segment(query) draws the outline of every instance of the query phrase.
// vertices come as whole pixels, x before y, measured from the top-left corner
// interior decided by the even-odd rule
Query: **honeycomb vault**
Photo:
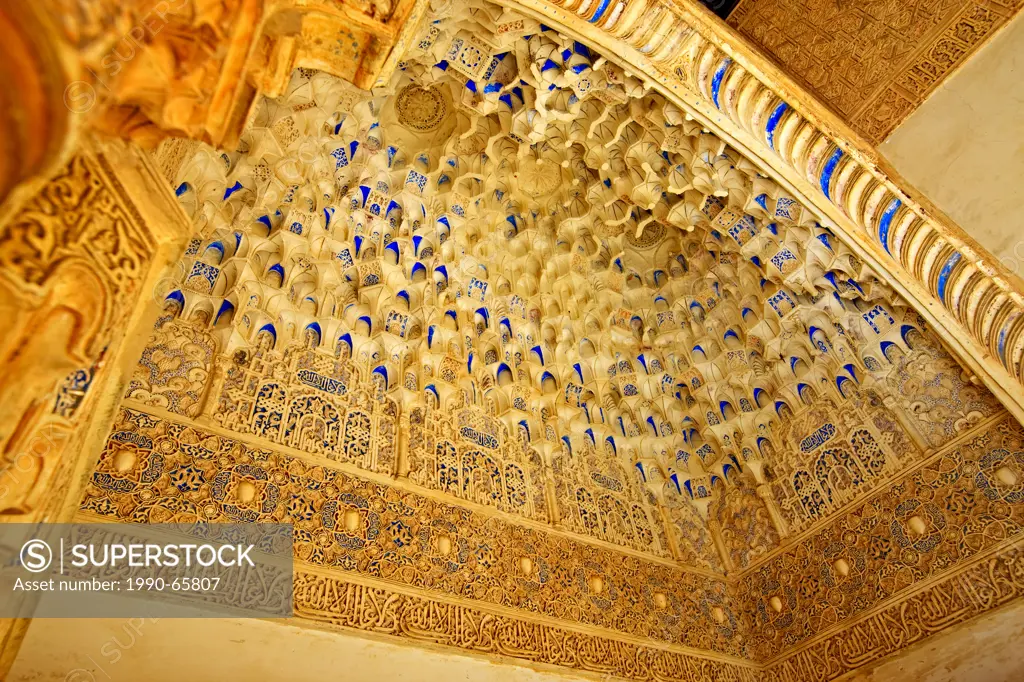
[[[476,0],[435,9],[387,86],[366,93],[322,72],[298,69],[283,96],[259,106],[234,153],[165,145],[162,163],[197,231],[173,280],[160,294],[165,310],[141,359],[80,507],[80,516],[155,522],[201,519],[292,522],[296,528],[297,609],[311,625],[352,628],[631,679],[825,681],[1018,595],[1014,544],[1024,513],[1024,433],[993,396],[973,383],[925,322],[824,224],[758,166],[634,76],[593,50],[522,15]],[[964,583],[989,585],[990,597],[978,598]]]

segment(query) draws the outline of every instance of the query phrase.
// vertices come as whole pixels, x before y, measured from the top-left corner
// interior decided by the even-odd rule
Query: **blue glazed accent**
[[[227,188],[222,199],[226,201],[232,194],[243,188],[241,181],[237,181],[232,187]]]
[[[955,252],[948,259],[940,271],[938,279],[938,294],[940,299],[945,303],[945,291],[949,276],[956,265],[960,260],[962,256],[959,252]]]
[[[601,0],[601,3],[598,8],[593,17],[588,21],[591,23],[596,23],[600,20],[610,4],[610,0]]]
[[[775,150],[774,139],[774,133],[780,121],[788,106],[785,102],[781,102],[775,109],[770,116],[766,124],[766,131],[768,143],[773,150]]]
[[[901,207],[901,201],[898,199],[893,199],[882,215],[879,226],[879,240],[887,252],[891,254],[888,243],[888,235],[892,220],[896,212]]]
[[[713,76],[712,83],[712,96],[715,106],[720,109],[719,100],[719,94],[721,85],[725,72],[732,60],[725,57]]]
[[[827,198],[831,199],[829,188],[832,176],[839,162],[843,155],[842,149],[836,149],[826,162],[822,174],[820,181],[820,185],[823,192]]]
[[[997,348],[998,354],[1004,365],[1006,364],[1005,345],[1008,325],[1003,327],[1000,331],[998,339]]]
[[[189,189],[188,183],[183,182],[177,187],[175,191],[175,195],[179,197],[185,193]]]

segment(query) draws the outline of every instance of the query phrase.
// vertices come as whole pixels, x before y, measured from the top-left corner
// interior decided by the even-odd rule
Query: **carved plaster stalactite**
[[[770,487],[766,482],[756,486],[756,491],[758,496],[764,503],[768,512],[773,525],[782,540],[789,536],[789,530],[788,525],[782,516],[778,508]]]
[[[735,603],[728,591],[747,588],[776,557],[777,535],[820,528],[872,489],[891,484],[896,466],[855,404],[867,361],[854,355],[934,333],[905,314],[908,306],[816,213],[740,148],[706,129],[647,81],[594,53],[589,45],[477,0],[438,4],[400,68],[376,91],[364,94],[334,78],[323,49],[323,73],[300,69],[250,118],[238,148],[162,165],[197,230],[170,288],[124,288],[137,302],[151,290],[173,318],[142,354],[115,431],[141,433],[170,450],[151,472],[144,444],[126,470],[118,433],[102,448],[75,448],[102,455],[80,505],[83,518],[126,519],[156,500],[183,498],[169,472],[189,470],[195,481],[265,472],[268,494],[250,501],[253,519],[295,521],[313,538],[331,528],[329,547],[298,540],[295,553],[329,573],[344,565],[362,581],[391,580],[468,603],[467,619],[500,607],[643,638],[724,654],[753,669],[745,642],[788,626],[799,586],[784,577]],[[789,511],[743,481],[761,455],[775,473],[782,448],[788,457],[819,460],[821,505],[810,502],[805,525],[775,517]],[[959,515],[985,499],[1019,500],[1020,436],[1012,432],[1005,453],[978,452],[969,479],[981,493],[957,501]],[[700,511],[711,536],[685,518],[704,557],[713,543],[722,560],[688,572],[670,560],[687,548],[648,493],[667,490]],[[877,532],[892,532],[901,562],[920,564],[929,547],[908,535],[942,523],[942,509],[907,507]],[[663,51],[690,46],[701,78],[719,72],[714,104],[735,102],[734,63],[716,67],[716,50],[687,32]],[[275,27],[288,52],[270,56],[276,68],[324,35],[298,12]],[[822,540],[821,565],[853,587],[867,558],[856,548]],[[42,390],[80,366],[103,373],[122,350],[97,340],[69,359]],[[651,7],[648,35],[675,35],[679,17],[656,3],[636,3],[604,20],[634,22]],[[197,482],[189,494],[221,518],[231,518],[212,487]],[[224,457],[196,457],[192,434],[230,445]],[[434,603],[425,595],[399,625],[415,632]],[[60,406],[91,408],[72,374]],[[305,601],[309,618],[329,621],[342,606]],[[524,658],[566,664],[546,641]],[[178,416],[139,424],[140,403]],[[1008,536],[1001,528],[966,538],[970,547]],[[916,382],[932,382],[945,369],[907,368]],[[458,636],[452,644],[490,653],[494,645]],[[686,677],[680,666],[668,675],[633,671],[639,679]],[[90,240],[102,254],[117,253],[118,243]],[[692,62],[673,64],[680,79],[692,79]],[[216,431],[196,427],[196,412],[214,419]],[[970,413],[996,401],[976,391]],[[745,632],[752,613],[772,626]],[[70,286],[55,296],[81,306]],[[58,315],[53,330],[76,330]],[[787,425],[806,427],[786,443]],[[704,610],[707,623],[686,616]]]
[[[509,0],[509,5],[614,55],[650,89],[661,92],[710,129],[718,130],[757,158],[759,163],[794,190],[882,281],[901,293],[954,350],[961,363],[975,373],[1019,420],[1024,420],[1024,295],[1005,266],[919,194],[907,186],[877,151],[723,22],[712,19],[695,1],[644,0],[612,11],[607,3],[581,3],[576,0]]]
[[[13,0],[0,9],[0,79],[5,85],[0,102],[0,218],[12,211],[66,162],[78,142],[79,130],[89,129],[155,149],[163,140],[184,137],[234,151],[244,126],[263,91],[277,97],[296,67],[321,69],[367,88],[386,82],[425,17],[428,0],[344,4],[324,2],[244,0],[127,0],[118,4],[107,0]],[[7,201],[8,196],[20,183],[26,186]]]
[[[189,230],[188,220],[145,152],[124,144],[89,140],[51,181],[0,227],[0,311],[7,324],[0,351],[5,370],[0,376],[0,501],[6,522],[70,522],[95,455],[100,431],[106,431],[135,359],[143,348],[159,309],[151,293],[179,254]],[[5,622],[0,663],[9,665],[23,634],[23,625]]]

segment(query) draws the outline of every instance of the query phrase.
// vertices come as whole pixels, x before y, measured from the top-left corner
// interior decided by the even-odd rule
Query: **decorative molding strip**
[[[393,636],[423,643],[440,644],[477,653],[487,653],[625,679],[691,682],[752,682],[757,679],[756,668],[700,658],[657,648],[618,641],[489,613],[462,604],[447,604],[392,591],[384,587],[373,587],[351,583],[337,577],[298,572],[295,578],[295,612],[299,617],[347,629]]]
[[[962,623],[1020,597],[1024,589],[1024,550],[1018,545],[976,564],[944,581],[896,602],[886,608],[776,662],[766,666],[763,673],[765,682],[826,682],[837,678],[850,671],[878,660],[952,626]]]
[[[744,667],[735,656],[787,656],[762,669],[779,682],[826,681],[1018,596],[1024,583],[1015,533],[987,527],[971,531],[960,562],[945,547],[956,539],[944,531],[963,524],[939,518],[925,496],[926,487],[957,487],[948,497],[956,509],[975,509],[959,498],[969,489],[1005,527],[1019,517],[1020,495],[1002,469],[1020,470],[1022,429],[1007,417],[911,471],[918,492],[905,494],[890,524],[889,500],[879,508],[872,497],[851,515],[878,533],[860,533],[869,543],[826,554],[837,568],[822,579],[854,598],[865,590],[865,554],[887,546],[886,537],[911,543],[891,565],[909,567],[906,551],[949,555],[911,581],[902,580],[900,570],[887,576],[890,604],[847,609],[848,616],[798,631],[825,638],[820,643],[808,638],[794,654],[791,643],[777,649],[746,634],[752,646],[729,644],[734,632],[787,632],[786,614],[825,597],[793,591],[799,581],[822,584],[792,571],[819,566],[817,554],[787,564],[790,578],[772,578],[763,567],[733,583],[732,596],[683,579],[686,574],[586,545],[405,491],[338,472],[336,463],[316,464],[180,422],[124,408],[81,506],[83,514],[146,523],[200,513],[211,521],[255,512],[257,519],[293,520],[299,538],[329,532],[331,551],[314,542],[297,541],[296,612],[303,618],[324,624],[630,679],[647,680],[761,680],[755,666]],[[828,528],[820,533],[826,545],[837,545]],[[783,598],[773,613],[771,585]],[[846,516],[833,521],[852,531]],[[728,603],[745,603],[737,616]],[[882,632],[893,621],[896,634]],[[541,545],[557,545],[554,555]]]
[[[1018,419],[1024,419],[1024,396],[1021,360],[1024,355],[1024,296],[1015,290],[1003,265],[902,181],[870,145],[763,56],[749,43],[691,0],[645,0],[628,4],[577,0],[505,0],[507,4],[613,54],[678,103],[693,111],[740,149],[765,164],[834,224],[845,241],[936,328],[962,361],[976,373]]]

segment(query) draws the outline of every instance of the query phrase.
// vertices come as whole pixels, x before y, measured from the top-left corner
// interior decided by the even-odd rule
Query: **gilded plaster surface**
[[[934,90],[1018,12],[1023,4],[1016,0],[886,2],[853,3],[794,0],[743,0],[728,17],[728,22],[810,90],[870,142],[878,144],[885,140]]]
[[[296,612],[303,623],[621,679],[828,681],[1019,597],[1019,543],[1024,481],[1024,432],[999,401],[1018,414],[1024,317],[1000,273],[897,189],[855,149],[840,146],[747,70],[750,62],[709,42],[699,19],[658,4],[600,6],[566,1],[554,18],[619,33],[652,57],[642,74],[602,55],[600,47],[567,36],[525,13],[488,4],[434,2],[389,34],[408,50],[372,61],[379,87],[367,92],[348,84],[371,74],[335,48],[292,72],[303,47],[325,43],[274,24],[283,54],[258,57],[269,70],[241,70],[262,84],[227,97],[226,111],[255,105],[220,132],[239,143],[222,152],[192,140],[163,142],[148,169],[195,231],[173,273],[156,283],[157,266],[141,271],[163,314],[136,341],[144,346],[127,382],[112,379],[108,410],[83,459],[78,519],[135,521],[281,521],[295,524]],[[65,256],[63,241],[42,249],[24,220],[13,223],[13,266]],[[59,221],[77,214],[43,192],[23,210]],[[748,131],[759,130],[788,166],[781,171],[750,152]],[[53,401],[58,415],[93,394],[73,382]],[[141,325],[137,310],[127,323],[86,314],[105,334]],[[89,238],[85,254],[109,260],[121,242]],[[363,27],[389,14],[388,4],[359,7]],[[666,73],[690,94],[668,94],[651,80]],[[806,179],[818,185],[831,210],[807,199]],[[964,358],[963,349],[982,344],[998,354]],[[721,129],[699,119],[711,104]],[[75,226],[109,213],[93,207]],[[146,217],[98,222],[133,226]],[[949,335],[969,323],[970,338]],[[190,137],[217,141],[199,128]]]
[[[82,499],[79,516],[149,522],[196,519],[292,522],[296,527],[297,613],[309,622],[635,679],[829,679],[1016,597],[1015,557],[1024,471],[1021,428],[961,367],[923,320],[804,205],[721,139],[600,54],[521,15],[484,5],[437,10],[385,89],[361,93],[328,74],[299,69],[281,99],[264,101],[232,154],[182,144],[163,149],[159,161],[197,230],[164,295],[164,307]],[[961,594],[963,580],[977,584],[980,569],[995,580],[987,600]]]

